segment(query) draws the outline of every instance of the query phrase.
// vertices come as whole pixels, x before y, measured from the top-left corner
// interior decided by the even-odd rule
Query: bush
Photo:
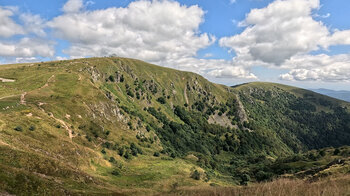
[[[151,128],[148,124],[146,127],[147,132],[150,132],[151,130]]]
[[[124,147],[120,147],[118,150],[118,154],[121,156],[123,156],[125,149],[124,151]]]
[[[126,124],[129,126],[129,129],[133,129],[132,123],[130,121]]]
[[[138,92],[136,92],[136,98],[138,99],[142,98],[140,96],[140,93]]]
[[[113,145],[113,144],[107,141],[108,142],[103,143],[102,146],[104,148],[111,149]]]
[[[199,171],[197,170],[196,170],[191,174],[191,178],[195,179],[196,180],[200,180],[200,176],[201,176]]]
[[[102,154],[106,154],[106,153],[105,149],[102,149],[101,152]]]
[[[116,161],[114,157],[110,157],[109,162],[113,163],[117,162]]]
[[[164,97],[159,97],[157,100],[159,103],[164,104],[166,103],[166,101]]]
[[[341,151],[337,148],[336,148],[333,153],[334,155],[338,155],[340,152]]]
[[[131,96],[129,97],[134,97],[135,96],[133,92],[129,89],[127,91],[127,95]]]
[[[20,126],[16,126],[14,129],[15,131],[22,132],[23,130],[24,129]]]
[[[129,152],[127,150],[125,154],[124,153],[124,158],[129,159],[131,158],[131,156]]]
[[[114,82],[115,82],[115,79],[113,75],[111,75],[108,77],[109,81]]]
[[[160,153],[158,152],[154,152],[153,156],[158,157],[160,156]]]
[[[30,132],[31,131],[35,131],[36,127],[32,125],[32,126],[29,127]]]
[[[120,174],[120,173],[118,169],[115,169],[110,173],[115,176],[119,176]]]
[[[262,171],[257,172],[255,176],[256,176],[256,178],[259,182],[264,181],[265,181],[269,180],[272,176],[272,175],[271,173],[267,173],[261,170]]]
[[[142,154],[143,153],[142,150],[133,143],[131,143],[130,148],[131,152],[133,156],[137,156],[137,154]]]
[[[90,136],[86,135],[85,137],[90,143],[92,140]]]

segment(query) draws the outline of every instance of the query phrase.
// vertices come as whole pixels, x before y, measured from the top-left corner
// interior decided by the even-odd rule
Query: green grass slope
[[[111,57],[0,66],[0,78],[10,79],[15,81],[0,82],[0,189],[5,193],[20,195],[36,194],[63,195],[131,195],[160,194],[171,193],[182,187],[230,186],[271,179],[282,174],[271,172],[270,168],[279,159],[299,152],[331,146],[349,145],[349,113],[345,107],[350,107],[346,103],[296,88],[274,84],[252,83],[233,88],[211,83],[199,75],[156,66],[138,60]]]

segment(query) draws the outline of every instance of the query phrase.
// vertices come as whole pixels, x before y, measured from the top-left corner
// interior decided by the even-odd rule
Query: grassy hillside
[[[0,66],[0,82],[0,190],[6,193],[22,195],[32,194],[69,195],[120,194],[135,195],[172,193],[190,187],[229,186],[243,185],[273,179],[286,174],[301,178],[296,172],[303,172],[311,168],[297,166],[284,170],[286,161],[278,162],[298,153],[305,153],[309,150],[333,146],[350,145],[350,116],[347,103],[326,97],[304,90],[276,84],[252,83],[233,88],[211,83],[199,75],[156,66],[138,60],[114,58],[95,58],[28,64],[21,64]],[[326,166],[338,157],[331,157],[320,162],[319,167]],[[338,174],[348,173],[349,168],[344,166]],[[345,151],[336,156],[348,157]],[[310,160],[305,158],[304,163],[314,163]]]

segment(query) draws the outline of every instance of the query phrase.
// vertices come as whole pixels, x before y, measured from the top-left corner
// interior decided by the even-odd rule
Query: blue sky
[[[252,81],[266,81],[282,83],[308,88],[325,88],[350,90],[350,22],[348,22],[350,5],[346,0],[327,1],[323,0],[256,0],[219,0],[215,1],[201,0],[194,1],[188,0],[171,1],[167,0],[157,1],[101,0],[97,1],[75,0],[40,1],[36,0],[0,0],[0,30],[0,52],[0,63],[5,64],[10,63],[55,60],[96,56],[107,56],[112,54],[144,60],[158,65],[196,72],[215,82],[231,85]]]

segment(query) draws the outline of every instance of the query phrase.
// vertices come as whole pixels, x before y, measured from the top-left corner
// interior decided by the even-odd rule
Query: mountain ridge
[[[270,83],[251,83],[233,87],[211,83],[200,75],[157,66],[133,59],[110,57],[11,65],[0,66],[0,77],[16,80],[12,82],[0,82],[0,154],[0,166],[5,172],[0,172],[0,189],[12,194],[19,194],[25,192],[29,194],[56,193],[77,195],[82,194],[151,194],[166,193],[174,188],[190,186],[233,186],[273,179],[281,174],[271,169],[279,158],[293,156],[298,153],[306,153],[310,150],[349,145],[349,103],[326,97],[316,93],[294,87]],[[316,158],[328,163],[333,156],[331,148],[324,157]],[[340,151],[346,156],[347,147]],[[316,121],[321,121],[318,126],[314,125]],[[305,121],[306,116],[311,122]]]
[[[342,90],[333,90],[321,88],[319,89],[309,89],[311,90],[318,93],[325,95],[342,100],[349,102],[350,102],[350,91]]]

